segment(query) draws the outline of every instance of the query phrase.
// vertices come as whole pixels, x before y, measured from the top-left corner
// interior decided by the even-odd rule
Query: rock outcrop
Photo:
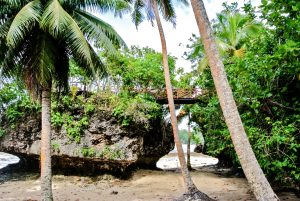
[[[80,142],[76,142],[68,137],[64,126],[58,129],[52,128],[52,147],[53,169],[68,174],[82,174],[107,173],[124,174],[130,169],[136,167],[141,167],[154,168],[159,158],[165,155],[174,148],[173,138],[170,125],[164,128],[160,119],[151,121],[149,126],[141,125],[133,123],[128,126],[122,126],[115,117],[113,117],[109,111],[99,111],[90,115],[89,120],[89,125],[83,130],[83,134],[80,137]],[[41,125],[40,114],[32,114],[23,117],[19,122],[13,126],[4,125],[6,135],[0,139],[0,151],[10,153],[19,157],[25,166],[31,168],[39,168],[40,138]]]

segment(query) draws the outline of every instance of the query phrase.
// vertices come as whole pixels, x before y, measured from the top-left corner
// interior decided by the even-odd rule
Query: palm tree
[[[216,36],[215,39],[218,50],[222,57],[228,56],[231,57],[237,57],[241,58],[245,55],[246,49],[246,45],[245,43],[247,39],[257,36],[261,30],[261,26],[247,15],[243,15],[237,12],[233,13],[226,12],[222,11],[221,13],[217,14],[217,20],[213,25]],[[200,39],[193,35],[193,38],[190,39],[193,40],[193,44],[189,47],[191,50],[188,56],[188,59],[199,61],[198,66],[198,71],[201,73],[208,65],[208,59],[204,52],[204,48],[202,43]]]
[[[202,40],[208,58],[209,64],[216,89],[226,123],[230,132],[234,147],[244,172],[251,187],[257,199],[261,201],[266,200],[270,201],[279,200],[275,193],[273,191],[258,163],[250,144],[245,131],[232,94],[232,91],[229,85],[226,74],[213,34],[206,12],[204,5],[202,0],[191,0],[193,10]]]
[[[162,1],[158,0],[127,0],[132,3],[134,9],[132,13],[132,19],[136,26],[144,19],[144,15],[143,15],[141,10],[145,8],[146,15],[148,20],[153,24],[154,19],[156,21],[161,40],[163,61],[164,73],[167,95],[168,103],[173,131],[174,138],[177,150],[182,173],[187,193],[183,196],[189,197],[193,197],[194,199],[213,200],[205,194],[199,191],[194,184],[191,178],[185,159],[184,154],[180,140],[178,127],[177,120],[175,112],[175,108],[172,89],[172,85],[170,80],[170,76],[168,60],[167,46],[161,21],[159,11],[160,10],[165,20],[172,22],[175,26],[175,12],[171,0],[166,0]],[[186,4],[188,3],[185,0],[180,1]]]
[[[8,77],[17,77],[22,80],[32,96],[42,98],[42,117],[41,148],[40,156],[41,164],[41,182],[42,200],[53,200],[52,191],[51,156],[51,126],[50,122],[51,100],[51,91],[54,86],[61,90],[68,88],[69,63],[71,56],[87,73],[92,73],[96,71],[105,72],[104,66],[92,48],[88,41],[97,47],[101,47],[112,52],[115,45],[124,45],[124,42],[111,26],[100,19],[87,12],[87,9],[96,9],[104,11],[113,10],[116,5],[117,1],[104,1],[44,0],[0,0],[0,45],[1,49],[0,58],[5,59],[0,63],[3,76]]]
[[[215,31],[217,35],[216,41],[220,51],[229,54],[229,56],[243,57],[246,51],[245,46],[245,40],[249,37],[253,37],[258,35],[262,27],[252,19],[247,16],[248,15],[243,15],[239,13],[231,13],[223,12],[217,15],[217,22],[218,22],[215,26]]]

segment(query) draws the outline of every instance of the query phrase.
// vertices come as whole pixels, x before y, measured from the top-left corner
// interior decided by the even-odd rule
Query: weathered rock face
[[[123,126],[107,111],[101,111],[91,115],[89,121],[89,125],[84,131],[78,143],[68,137],[65,128],[56,129],[52,128],[52,143],[53,169],[66,173],[78,173],[85,174],[104,173],[108,172],[113,173],[123,173],[127,170],[133,167],[144,167],[153,168],[159,158],[165,155],[174,148],[173,138],[170,126],[163,128],[161,120],[156,120],[151,122],[148,128],[143,125],[132,124],[129,126]],[[41,123],[39,114],[24,116],[14,128],[6,127],[6,135],[0,139],[0,151],[10,153],[19,156],[26,166],[32,168],[39,168],[40,139]]]

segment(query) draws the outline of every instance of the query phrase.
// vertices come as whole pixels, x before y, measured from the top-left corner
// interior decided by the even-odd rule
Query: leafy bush
[[[300,107],[299,96],[300,84],[299,79],[296,79],[300,69],[299,64],[296,58],[299,57],[299,49],[295,43],[287,41],[287,43],[274,47],[270,33],[269,32],[252,42],[244,58],[230,58],[230,62],[225,66],[230,84],[232,88],[237,105],[249,139],[259,163],[266,174],[270,181],[281,185],[296,186],[300,183],[300,156]],[[192,110],[193,120],[197,123],[205,137],[206,145],[208,154],[219,157],[222,160],[232,162],[232,165],[238,166],[239,163],[232,144],[229,132],[224,120],[216,93],[214,89],[211,75],[208,68],[198,80],[199,85],[211,92],[201,98],[203,103],[194,106]],[[272,55],[267,53],[272,51]]]
[[[155,119],[160,117],[162,115],[162,111],[161,106],[154,101],[152,97],[149,96],[144,94],[140,94],[136,95],[133,97],[128,94],[128,93],[124,93],[117,97],[118,96],[113,97],[112,101],[111,102],[113,109],[112,114],[116,117],[121,121],[122,125],[127,126],[132,122],[141,123],[139,124],[144,124],[146,128],[148,127],[151,119]]]
[[[15,83],[12,83],[8,84],[4,84],[4,85],[0,90],[0,104],[1,102],[0,113],[3,115],[10,125],[12,125],[16,124],[18,120],[26,114],[29,114],[42,111],[41,110],[41,105],[37,102],[33,102],[30,98],[29,96],[23,88]]]
[[[73,96],[63,96],[61,100],[62,101],[55,101],[52,105],[52,111],[51,120],[52,126],[56,127],[54,128],[59,128],[63,126],[66,129],[67,135],[71,140],[73,140],[78,143],[80,142],[83,131],[89,124],[89,119],[87,115],[88,115],[85,109],[84,105],[86,100],[81,96],[75,96],[71,95]],[[93,110],[89,109],[88,111],[89,113]]]
[[[84,157],[91,157],[95,156],[96,153],[94,148],[90,147],[92,148],[85,147],[81,149],[81,152]]]

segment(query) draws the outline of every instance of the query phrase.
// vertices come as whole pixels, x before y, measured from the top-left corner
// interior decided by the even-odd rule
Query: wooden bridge
[[[177,104],[191,104],[195,103],[199,101],[198,97],[202,95],[203,95],[203,91],[201,89],[197,88],[194,88],[190,89],[173,89],[173,93],[174,103]],[[144,91],[144,93],[147,93],[155,97],[156,101],[160,104],[166,104],[168,103],[166,90],[165,89],[163,90],[152,90]]]

